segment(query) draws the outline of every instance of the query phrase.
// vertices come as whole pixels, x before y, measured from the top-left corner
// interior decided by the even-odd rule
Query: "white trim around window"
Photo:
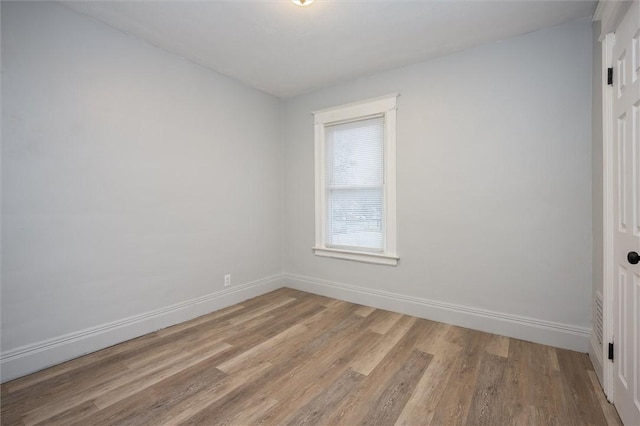
[[[396,220],[396,108],[398,93],[387,96],[320,110],[314,112],[315,154],[315,221],[316,227],[314,253],[319,256],[386,265],[396,266],[398,262]],[[383,142],[383,152],[382,207],[380,216],[380,227],[382,234],[382,248],[354,247],[331,244],[327,233],[329,213],[328,209],[327,156],[327,144],[325,131],[328,127],[366,120],[375,117],[384,117]]]

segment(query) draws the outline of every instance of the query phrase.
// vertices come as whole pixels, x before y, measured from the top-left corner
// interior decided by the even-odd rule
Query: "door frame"
[[[602,41],[603,75],[603,91],[602,95],[603,107],[603,219],[603,323],[602,367],[603,387],[608,400],[613,403],[614,395],[614,372],[613,363],[608,358],[608,344],[613,342],[614,326],[614,223],[613,186],[614,182],[613,169],[613,120],[612,116],[613,86],[607,85],[605,69],[612,67],[612,55],[615,42],[615,33],[608,33]]]
[[[613,341],[614,323],[613,301],[614,289],[614,249],[613,184],[614,180],[613,171],[613,87],[607,84],[607,69],[613,66],[613,48],[615,44],[615,31],[631,5],[631,1],[612,1],[600,0],[595,11],[593,20],[602,22],[599,38],[602,50],[602,79],[601,83],[602,93],[602,138],[603,172],[603,289],[602,297],[603,301],[602,347],[599,357],[602,361],[602,375],[601,379],[604,392],[610,402],[614,402],[614,373],[613,362],[608,361],[608,344]]]

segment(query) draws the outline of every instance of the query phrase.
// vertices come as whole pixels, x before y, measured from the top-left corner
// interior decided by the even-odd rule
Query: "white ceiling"
[[[518,35],[592,15],[596,4],[592,1],[531,1],[509,0],[500,1],[404,0],[318,0],[309,7],[299,7],[286,0],[228,0],[224,1],[109,1],[64,2],[68,7],[96,18],[126,32],[142,38],[155,45],[278,97],[289,97],[332,85],[338,82],[422,61],[473,46]]]

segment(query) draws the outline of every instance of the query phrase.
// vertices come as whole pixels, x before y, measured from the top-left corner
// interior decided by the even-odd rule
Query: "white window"
[[[316,215],[316,243],[314,250],[316,255],[390,265],[397,265],[398,259],[396,249],[395,141],[396,135],[396,94],[314,112],[315,142]]]

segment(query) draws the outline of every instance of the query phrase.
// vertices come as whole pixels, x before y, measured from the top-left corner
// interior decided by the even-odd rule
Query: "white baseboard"
[[[278,274],[244,284],[131,317],[28,345],[4,352],[0,356],[1,381],[5,382],[62,362],[165,328],[226,307],[277,289],[283,286],[282,275]]]
[[[0,374],[2,383],[60,363],[166,327],[180,323],[280,288],[284,286],[351,302],[393,311],[428,319],[520,339],[583,352],[592,351],[589,342],[590,329],[436,301],[293,274],[278,274],[159,309],[109,323],[6,351],[0,355]]]
[[[392,311],[482,331],[581,352],[588,352],[590,328],[581,327],[464,306],[366,288],[358,286],[298,275],[285,273],[283,277],[284,285],[296,289],[342,300]]]

